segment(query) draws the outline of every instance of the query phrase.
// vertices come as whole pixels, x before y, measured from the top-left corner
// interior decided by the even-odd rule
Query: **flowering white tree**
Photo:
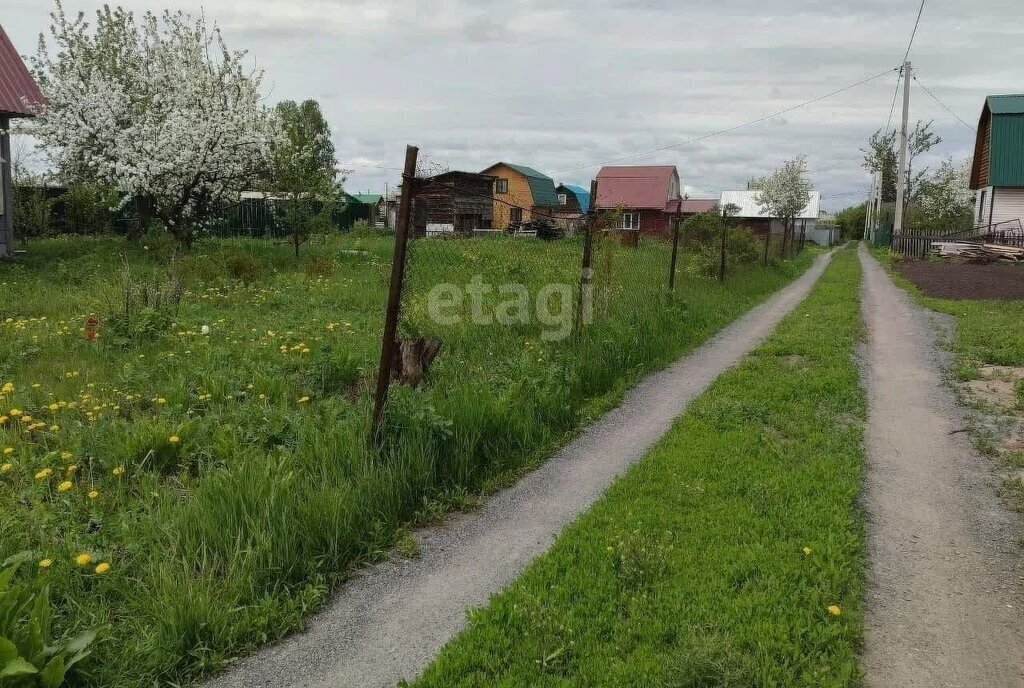
[[[784,251],[794,220],[809,203],[812,187],[807,177],[806,156],[802,154],[790,160],[786,161],[769,176],[754,181],[753,186],[759,192],[754,196],[764,212],[775,218],[781,219],[784,224]]]
[[[31,128],[62,173],[73,179],[87,179],[111,185],[120,195],[122,204],[137,203],[143,226],[154,216],[183,243],[189,243],[196,232],[208,223],[212,209],[225,198],[232,197],[265,165],[268,148],[276,130],[271,113],[262,105],[259,88],[263,72],[245,66],[245,52],[228,50],[218,28],[185,13],[165,11],[161,16],[146,12],[138,23],[131,12],[107,6],[97,12],[94,31],[81,13],[69,20],[58,0],[52,19],[50,43],[43,36],[33,66],[48,102]]]

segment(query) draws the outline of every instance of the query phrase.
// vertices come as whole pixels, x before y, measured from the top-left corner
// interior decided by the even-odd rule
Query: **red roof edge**
[[[32,76],[1,25],[0,26],[0,115],[11,117],[32,117],[38,114],[38,109],[45,105],[46,100]]]

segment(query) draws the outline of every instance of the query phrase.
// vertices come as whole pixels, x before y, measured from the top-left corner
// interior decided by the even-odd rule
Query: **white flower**
[[[210,328],[208,325],[204,325],[201,327],[201,331],[202,335],[209,335],[210,333]]]

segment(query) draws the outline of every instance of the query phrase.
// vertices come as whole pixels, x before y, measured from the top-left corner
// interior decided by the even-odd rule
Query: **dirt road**
[[[1024,593],[1021,582],[1020,520],[1000,503],[990,460],[978,454],[963,431],[963,416],[941,379],[942,356],[936,346],[936,325],[892,282],[878,263],[861,247],[864,281],[863,313],[868,333],[865,367],[869,405],[867,437],[868,465],[865,504],[869,517],[869,577],[867,631],[864,665],[867,687],[892,688],[1021,688],[1024,684]]]
[[[421,557],[410,561],[394,561],[372,568],[345,587],[322,613],[312,619],[308,629],[243,661],[208,685],[217,687],[334,688],[393,687],[399,679],[418,676],[445,643],[464,627],[466,609],[486,603],[490,596],[515,579],[529,562],[548,549],[559,531],[596,500],[616,477],[638,459],[668,430],[676,416],[716,378],[770,334],[779,321],[805,297],[826,266],[829,257],[821,255],[807,273],[732,324],[692,354],[642,382],[615,408],[536,470],[474,512],[449,518],[443,525],[420,534]]]

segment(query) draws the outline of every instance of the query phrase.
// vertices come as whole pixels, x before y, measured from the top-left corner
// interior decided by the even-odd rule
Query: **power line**
[[[921,82],[916,76],[913,76],[914,81],[918,83],[926,93],[951,115],[963,125],[976,134],[977,130],[958,115]]]
[[[746,122],[685,140],[681,142],[613,158],[597,164],[590,164],[556,171],[552,174],[559,175],[580,170],[598,167],[608,164],[645,156],[702,141],[754,125],[793,111],[803,108],[852,89],[879,78],[899,69],[897,66],[851,84],[793,106],[784,109]]]
[[[914,26],[902,62],[905,64],[909,56],[918,28],[923,11],[925,0],[921,0]]]

